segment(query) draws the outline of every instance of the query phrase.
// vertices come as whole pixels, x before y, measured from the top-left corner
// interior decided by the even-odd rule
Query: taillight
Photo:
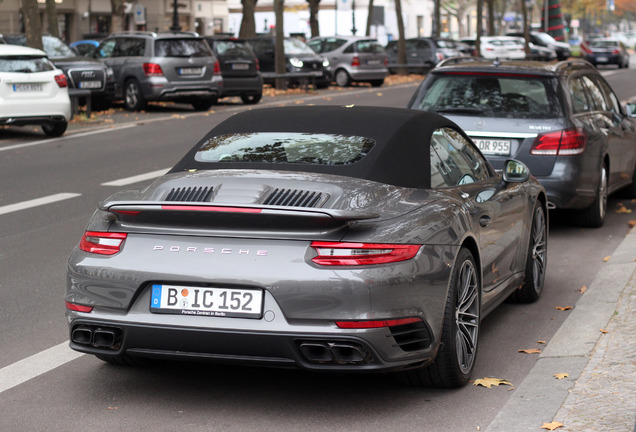
[[[390,244],[326,242],[315,241],[311,243],[311,247],[315,249],[318,255],[311,259],[314,263],[327,266],[350,266],[383,264],[408,260],[414,257],[420,249],[420,245]]]
[[[260,71],[260,64],[258,59],[255,59],[256,69],[258,71]]]
[[[618,49],[614,49],[616,50],[613,50],[612,54],[615,55],[620,54],[621,51]]]
[[[60,88],[64,88],[68,87],[68,84],[66,76],[63,74],[58,74],[60,75],[56,75],[54,78],[57,84]]]
[[[143,66],[143,70],[146,76],[163,76],[163,73],[160,65],[159,64],[151,63],[144,63]]]
[[[120,252],[123,243],[127,236],[127,233],[105,232],[86,231],[81,240],[79,246],[80,249],[86,252],[104,255],[113,255]]]
[[[92,311],[94,307],[76,304],[68,302],[65,302],[66,306],[67,309],[79,312],[82,312],[87,313]]]
[[[384,66],[388,66],[388,58],[385,58],[384,61]]]
[[[421,318],[407,318],[403,319],[383,320],[355,321],[337,321],[336,324],[339,328],[348,329],[380,328],[396,326],[409,324],[421,322]]]
[[[437,54],[435,54],[438,61],[442,61],[444,59],[444,55],[442,53],[438,52],[435,53]]]
[[[359,67],[360,65],[360,60],[358,56],[354,56],[352,60],[351,65],[353,67]]]
[[[218,60],[216,60],[214,65],[213,74],[216,75],[221,75],[221,71],[220,64]]]
[[[569,129],[545,133],[537,136],[531,148],[530,153],[534,155],[575,155],[583,153],[586,147],[587,137],[586,133],[581,129]]]
[[[580,45],[580,49],[584,52],[590,54],[592,52],[587,46],[585,43],[581,43]]]

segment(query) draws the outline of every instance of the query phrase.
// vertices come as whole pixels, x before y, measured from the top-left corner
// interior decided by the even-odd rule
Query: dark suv
[[[550,209],[576,209],[582,225],[596,228],[604,223],[608,194],[628,186],[632,196],[636,196],[636,122],[627,116],[617,97],[608,84],[593,66],[583,60],[571,60],[552,64],[518,61],[502,62],[468,58],[443,64],[432,70],[417,90],[408,105],[409,108],[436,112],[451,118],[472,138],[496,169],[501,169],[507,159],[513,158],[524,162],[547,189]]]
[[[158,101],[169,100],[190,103],[196,110],[207,110],[215,103],[221,92],[222,80],[220,65],[205,40],[194,33],[182,32],[122,32],[113,34],[103,40],[94,53],[94,57],[102,61],[112,69],[120,90],[116,96],[123,99],[125,108],[131,111],[144,109],[148,101]]]
[[[43,49],[56,67],[64,72],[67,77],[70,95],[75,90],[90,90],[92,110],[106,109],[110,107],[115,91],[115,83],[112,69],[96,60],[79,56],[67,45],[61,40],[53,36],[42,35]],[[16,34],[14,35],[0,35],[0,39],[9,44],[27,46],[25,34]]]

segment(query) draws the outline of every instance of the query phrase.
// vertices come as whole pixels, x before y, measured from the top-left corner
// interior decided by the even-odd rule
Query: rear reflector
[[[545,133],[537,136],[531,148],[530,153],[534,155],[553,155],[551,156],[561,155],[565,156],[570,155],[577,155],[583,153],[586,147],[587,136],[583,129],[568,129]]]
[[[421,322],[421,318],[404,318],[406,319],[383,320],[359,321],[337,321],[336,324],[339,328],[348,329],[354,329],[377,328],[390,327]]]
[[[120,252],[123,243],[127,236],[127,233],[105,232],[100,232],[86,231],[81,240],[79,246],[80,249],[86,252],[104,255],[113,255]]]
[[[318,255],[311,259],[314,263],[327,266],[350,266],[383,264],[408,260],[414,257],[420,249],[420,245],[390,244],[359,243],[322,242],[316,241],[311,243],[311,247],[315,249]]]
[[[82,312],[87,313],[92,311],[94,307],[75,304],[69,302],[65,302],[66,306],[67,309],[79,312]]]

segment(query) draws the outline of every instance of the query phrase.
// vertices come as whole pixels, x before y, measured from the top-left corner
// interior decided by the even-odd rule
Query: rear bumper
[[[68,121],[66,117],[62,115],[51,115],[49,116],[31,116],[17,117],[19,116],[11,117],[0,117],[0,125],[11,126],[40,125],[49,125],[57,123],[67,122]]]
[[[245,94],[262,94],[263,82],[262,76],[260,74],[253,77],[243,77],[239,78],[233,77],[223,77],[223,86],[221,92],[220,97],[231,96],[239,96]]]
[[[387,68],[381,68],[383,69],[369,70],[359,70],[353,69],[348,71],[352,80],[358,81],[375,80],[380,80],[385,78],[389,73]]]
[[[149,79],[141,84],[143,92],[144,98],[149,101],[170,100],[197,99],[207,99],[217,97],[221,94],[223,86],[223,82],[220,77],[216,77],[211,80],[205,81],[179,82],[171,82],[162,77],[157,77]]]
[[[553,205],[558,209],[584,209],[592,205],[596,197],[597,184],[592,180],[597,174],[588,173],[584,174],[574,157],[558,158],[551,173],[549,176],[536,176],[541,184],[545,187],[549,203]]]

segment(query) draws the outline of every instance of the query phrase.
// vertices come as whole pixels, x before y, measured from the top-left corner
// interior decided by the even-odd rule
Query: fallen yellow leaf
[[[624,205],[620,204],[619,203],[620,207],[616,210],[615,209],[615,213],[622,214],[628,214],[632,213],[632,211],[631,209],[627,209]]]
[[[550,430],[554,430],[556,429],[565,426],[561,423],[557,422],[554,421],[550,423],[544,423],[541,428],[542,429]]]
[[[610,260],[611,256],[607,256],[604,258],[603,259],[604,262],[608,262]]]
[[[607,334],[608,332],[608,331],[604,329],[600,329],[600,332],[604,334]]]
[[[544,340],[538,340],[537,343],[542,344],[546,344],[546,341]]]
[[[556,309],[559,310],[564,311],[569,310],[573,308],[572,306],[567,306],[563,307],[561,306],[557,306]]]
[[[483,386],[487,388],[492,388],[492,386],[507,385],[513,386],[512,385],[512,384],[506,380],[494,378],[484,378],[482,379],[477,379],[473,384],[473,385],[478,386]]]
[[[352,105],[347,105],[344,107],[349,108],[355,107],[354,106],[354,104],[350,104]]]
[[[577,291],[582,294],[586,292],[587,291],[587,287],[584,285]]]
[[[558,373],[553,375],[555,378],[560,380],[565,378],[569,377],[569,374],[567,373]]]
[[[381,92],[377,93],[377,96],[383,96],[383,93],[379,93]]]
[[[533,354],[537,354],[541,353],[541,350],[537,349],[526,349],[522,350],[518,350],[519,353]]]
[[[628,223],[628,225],[630,229],[635,227],[636,225],[636,219],[632,220],[631,219]]]

